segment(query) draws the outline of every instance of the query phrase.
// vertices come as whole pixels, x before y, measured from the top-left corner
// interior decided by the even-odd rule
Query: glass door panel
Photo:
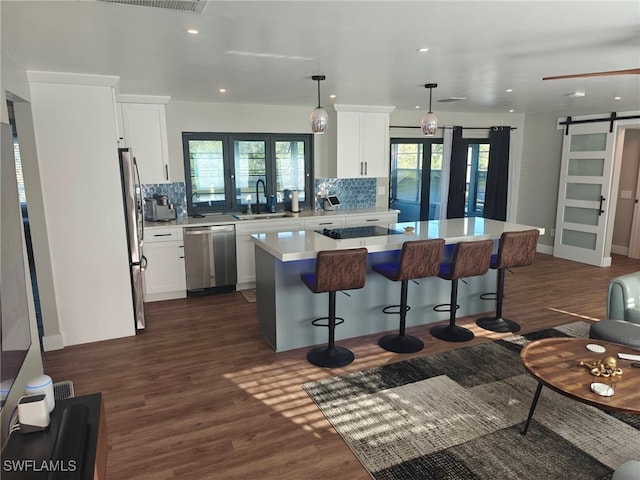
[[[564,218],[565,222],[585,225],[598,226],[599,211],[598,209],[594,209],[575,207],[571,207],[567,206],[565,209]]]
[[[597,159],[573,158],[569,159],[568,170],[568,175],[575,176],[591,176],[600,177],[603,175],[605,162],[603,158]]]
[[[599,203],[601,192],[601,184],[570,183],[567,183],[566,188],[566,200],[598,201]]]
[[[254,205],[258,202],[262,205],[266,205],[262,184],[258,190],[258,198],[256,198],[256,183],[261,179],[266,182],[266,142],[260,140],[256,141],[248,140],[234,140],[234,155],[235,181],[235,200],[237,205],[244,205],[250,203]]]
[[[440,200],[440,184],[442,165],[442,144],[428,140],[422,141],[393,139],[391,145],[390,207],[400,210],[398,222],[438,219]]]
[[[299,191],[299,202],[306,203],[305,189],[307,174],[305,170],[305,141],[275,141],[276,177],[276,183],[275,194],[278,203],[282,203],[284,198],[284,190]]]
[[[191,170],[192,199],[193,205],[225,206],[225,185],[223,149],[223,142],[220,140],[189,140],[189,158]]]

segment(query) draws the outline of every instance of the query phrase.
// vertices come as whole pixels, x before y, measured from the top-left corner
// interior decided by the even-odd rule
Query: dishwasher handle
[[[208,234],[212,232],[235,232],[235,225],[211,225],[213,226],[201,227],[189,227],[184,229],[184,234],[189,235]]]

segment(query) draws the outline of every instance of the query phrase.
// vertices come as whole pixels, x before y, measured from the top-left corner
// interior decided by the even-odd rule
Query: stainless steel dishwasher
[[[234,290],[237,278],[236,257],[235,225],[215,225],[203,227],[190,227],[184,229],[184,241],[187,294],[196,295],[209,292],[213,293],[221,287],[226,291]]]

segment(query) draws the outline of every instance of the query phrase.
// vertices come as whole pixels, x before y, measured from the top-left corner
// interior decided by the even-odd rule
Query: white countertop
[[[403,243],[408,240],[444,238],[447,244],[465,241],[491,239],[495,240],[499,239],[502,233],[508,231],[521,231],[536,228],[544,235],[544,228],[505,222],[481,218],[463,218],[459,219],[437,220],[418,222],[407,222],[388,225],[391,229],[404,231],[404,227],[414,227],[414,232],[371,237],[347,239],[333,239],[311,231],[279,232],[251,234],[252,241],[258,246],[276,258],[283,262],[315,258],[317,251],[366,247],[370,253],[395,250],[400,249]]]
[[[234,217],[232,213],[223,213],[221,214],[207,214],[201,218],[188,217],[186,220],[175,220],[164,222],[155,222],[145,221],[145,228],[164,228],[176,226],[182,227],[230,224],[271,221],[270,219],[258,218],[250,220],[241,220]],[[351,209],[341,209],[339,208],[334,211],[312,210],[304,210],[298,213],[289,212],[279,219],[298,218],[317,218],[348,215],[356,215],[379,214],[400,211],[392,209],[379,207],[371,207],[373,208]]]

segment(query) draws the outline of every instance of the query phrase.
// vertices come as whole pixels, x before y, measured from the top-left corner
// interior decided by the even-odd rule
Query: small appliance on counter
[[[323,209],[326,211],[334,211],[336,206],[340,205],[341,203],[337,196],[333,195],[329,195],[324,199],[323,204]]]
[[[170,221],[176,219],[176,211],[173,204],[170,204],[166,195],[154,194],[152,198],[145,198],[145,219],[148,221]]]

